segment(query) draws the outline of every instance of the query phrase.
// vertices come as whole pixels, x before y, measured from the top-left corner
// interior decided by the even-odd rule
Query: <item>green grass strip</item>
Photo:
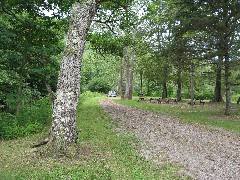
[[[192,107],[188,105],[186,104],[188,103],[168,104],[158,104],[142,102],[139,102],[135,100],[130,101],[124,100],[120,100],[115,102],[129,106],[150,111],[155,113],[169,116],[180,119],[182,121],[190,123],[198,123],[212,126],[240,133],[240,109],[239,111],[240,106],[235,105],[233,104],[232,106],[235,110],[231,116],[226,116],[225,117],[223,107],[224,109],[224,104],[222,103],[208,103],[204,106],[196,105]]]
[[[58,179],[62,180],[71,179],[71,180],[76,179],[125,179],[127,180],[132,179],[182,179],[177,175],[178,167],[167,164],[159,166],[145,160],[138,155],[139,144],[136,139],[125,132],[115,132],[114,130],[117,126],[98,104],[100,97],[85,97],[80,103],[77,120],[77,125],[81,132],[79,137],[80,153],[80,157],[68,159],[63,157],[64,158],[41,157],[34,154],[33,149],[29,148],[30,144],[35,140],[39,139],[39,135],[17,140],[5,141],[0,142],[0,152],[1,156],[0,163],[0,179],[42,179]]]

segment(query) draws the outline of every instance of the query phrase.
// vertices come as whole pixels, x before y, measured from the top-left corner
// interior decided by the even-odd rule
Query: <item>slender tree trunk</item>
[[[53,141],[59,142],[65,145],[69,144],[71,142],[76,142],[76,114],[78,101],[80,90],[80,75],[82,63],[82,57],[85,45],[85,41],[87,33],[93,18],[96,13],[97,9],[97,5],[95,0],[86,0],[81,3],[76,2],[73,6],[72,11],[71,24],[70,22],[67,38],[67,43],[64,52],[61,65],[57,88],[56,97],[54,104],[52,119],[51,138],[52,142]]]
[[[143,72],[144,71],[140,70],[140,92],[142,95],[143,91]]]
[[[129,69],[130,65],[129,60],[129,48],[127,45],[126,50],[126,87],[125,92],[124,99],[130,99],[129,95],[130,91],[130,74]]]
[[[222,98],[221,92],[222,86],[221,88],[222,84],[222,81],[221,83],[222,79],[222,67],[223,57],[224,56],[220,55],[219,56],[216,72],[216,80],[214,93],[214,97],[213,101],[216,102],[222,102],[223,99]]]
[[[123,97],[123,65],[122,56],[120,59],[120,64],[119,75],[118,90],[118,95],[120,95],[122,99]]]
[[[131,63],[130,74],[130,88],[129,95],[129,99],[132,99],[133,93],[133,89],[134,85],[133,87],[134,77],[134,67],[135,55],[134,46],[132,49]]]
[[[167,98],[168,97],[167,90],[167,79],[166,81],[167,77],[166,77],[168,72],[166,71],[168,71],[166,66],[164,66],[163,76],[162,91],[162,98]]]
[[[167,98],[168,97],[167,92],[167,83],[165,82],[163,82],[162,87],[162,98]]]
[[[182,70],[181,65],[181,61],[179,61],[178,69],[177,76],[177,101],[180,101],[181,99],[182,84],[181,79]]]
[[[230,65],[229,56],[228,52],[225,56],[225,78],[226,94],[226,100],[225,115],[230,115],[231,105],[231,101],[230,86]]]
[[[216,80],[215,84],[214,97],[213,101],[216,102],[222,102],[223,99],[222,98],[221,92],[222,86],[221,88],[222,84],[222,61],[223,57],[221,56],[219,56],[219,58],[216,71]]]
[[[194,104],[194,64],[192,59],[191,66],[191,72],[190,83],[190,87],[191,101],[191,106],[195,105]]]
[[[21,102],[22,104],[21,99],[23,87],[23,78],[21,74],[20,75],[19,84],[18,84],[17,99],[16,112],[16,116],[18,116],[20,112],[21,106]]]
[[[150,79],[148,77],[147,84],[147,95],[150,95],[151,91],[150,93]]]
[[[45,83],[46,89],[47,89],[50,100],[50,102],[53,110],[54,98],[54,94],[52,90],[50,85],[46,82]]]

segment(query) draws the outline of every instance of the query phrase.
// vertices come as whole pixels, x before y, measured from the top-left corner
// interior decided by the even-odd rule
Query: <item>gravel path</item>
[[[240,136],[223,130],[215,130],[208,127],[196,124],[186,124],[172,118],[155,114],[147,111],[129,107],[114,103],[111,99],[101,100],[100,104],[106,112],[107,112],[115,119],[119,119],[122,128],[131,132],[146,144],[141,150],[141,154],[146,158],[160,164],[164,161],[168,161],[183,166],[182,172],[196,179],[201,179],[205,180],[209,179],[214,180],[240,180]]]

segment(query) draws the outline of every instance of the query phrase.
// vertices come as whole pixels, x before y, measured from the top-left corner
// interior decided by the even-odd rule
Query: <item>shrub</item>
[[[108,82],[103,79],[99,78],[95,78],[91,80],[87,86],[87,88],[89,91],[102,93],[106,93],[111,90],[111,88]]]
[[[12,139],[25,136],[38,132],[50,124],[52,111],[50,102],[48,97],[46,97],[34,102],[33,104],[29,104],[29,105],[22,108],[18,116],[14,116],[10,114],[6,113],[2,113],[1,112],[0,117],[2,120],[0,122],[0,139]]]
[[[232,96],[232,102],[237,102],[237,101],[240,96],[240,94],[235,94],[233,95]]]

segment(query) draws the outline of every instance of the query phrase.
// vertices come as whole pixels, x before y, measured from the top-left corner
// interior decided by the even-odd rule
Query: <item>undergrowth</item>
[[[46,97],[39,100],[37,101],[32,104],[27,105],[21,108],[20,113],[16,116],[12,115],[8,113],[0,113],[0,139],[5,140],[15,139],[16,138],[23,137],[39,132],[44,128],[51,123],[51,116],[52,112],[50,102],[48,97]]]
[[[15,140],[0,142],[0,152],[1,156],[0,161],[0,179],[56,179],[64,180],[69,179],[100,179],[98,180],[107,179],[138,179],[183,179],[185,178],[178,175],[178,167],[163,162],[164,165],[156,165],[147,161],[142,157],[138,155],[139,145],[137,139],[124,132],[117,132],[113,130],[118,127],[102,109],[97,102],[104,97],[99,97],[100,94],[84,93],[80,98],[80,103],[78,111],[77,123],[77,127],[81,130],[78,142],[80,153],[78,157],[57,157],[43,156],[38,149],[31,149],[29,146],[35,141],[44,136],[44,133],[33,136]]]

